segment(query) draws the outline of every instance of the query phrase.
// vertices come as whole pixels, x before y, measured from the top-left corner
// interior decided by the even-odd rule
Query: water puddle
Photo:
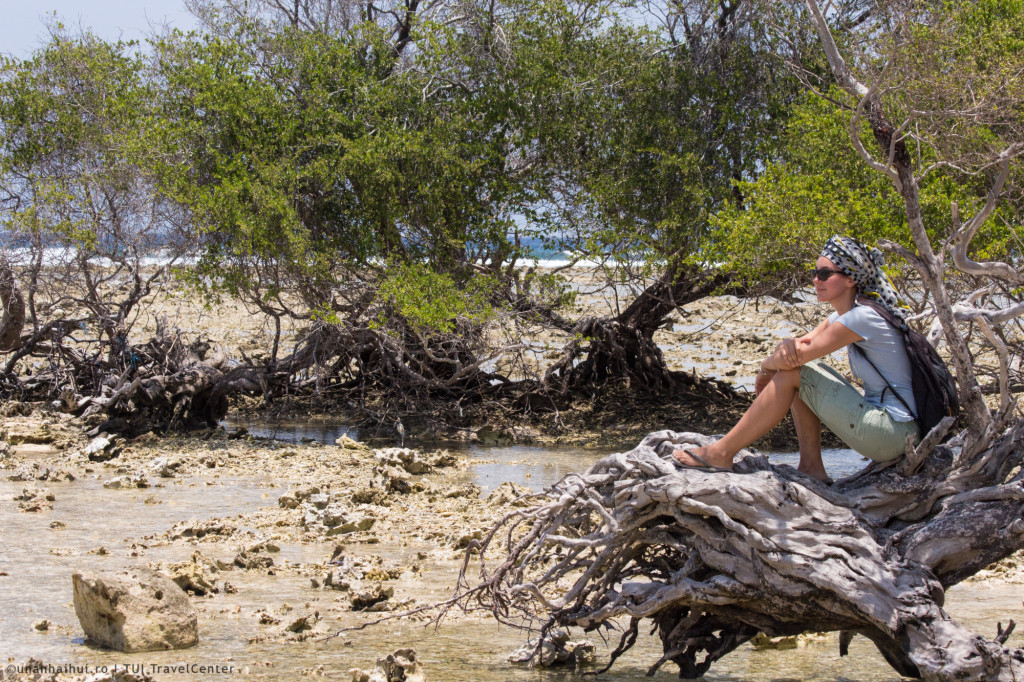
[[[446,443],[422,443],[423,447],[445,447],[466,457],[471,465],[467,481],[479,485],[485,494],[505,481],[510,481],[535,491],[542,491],[569,473],[584,470],[603,457],[622,450],[610,448],[597,449],[572,446],[541,446],[523,445],[501,446],[450,442]],[[273,423],[230,420],[222,423],[227,429],[232,430],[244,426],[253,436],[276,439],[286,443],[315,442],[332,445],[342,434],[358,440],[358,430],[335,421],[325,420],[290,421]],[[828,474],[836,479],[855,473],[868,464],[867,459],[850,449],[824,449],[822,454]],[[799,461],[798,453],[779,453],[765,452],[772,462],[796,467]],[[405,444],[415,448],[416,443],[409,439]]]
[[[244,428],[250,434],[257,438],[269,439],[292,443],[307,442],[318,442],[326,444],[334,444],[341,436],[346,435],[354,440],[359,440],[360,432],[356,427],[346,425],[336,420],[320,420],[310,419],[269,422],[265,420],[249,420],[241,418],[230,418],[220,422],[229,432]],[[378,434],[363,434],[371,436]]]
[[[717,320],[700,318],[696,322],[680,323],[672,323],[670,331],[677,333],[693,334],[706,332],[710,333],[713,328],[717,323]]]
[[[90,651],[80,646],[80,629],[72,607],[71,573],[76,570],[118,570],[125,566],[161,560],[184,561],[195,548],[182,546],[149,548],[143,536],[161,533],[180,521],[196,518],[228,517],[274,503],[283,490],[275,483],[257,478],[243,480],[224,477],[211,486],[199,480],[183,479],[146,489],[104,490],[101,480],[88,478],[71,482],[38,484],[50,490],[56,498],[52,510],[32,513],[19,512],[12,498],[33,483],[0,481],[0,525],[3,529],[3,550],[0,559],[0,595],[0,640],[6,644],[5,653],[23,661],[29,655],[53,663],[92,659]],[[46,618],[57,626],[55,631],[39,633],[32,628],[33,621]]]

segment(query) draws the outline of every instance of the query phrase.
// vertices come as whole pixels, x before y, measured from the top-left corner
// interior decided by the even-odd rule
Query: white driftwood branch
[[[827,59],[840,87],[859,98],[863,98],[869,94],[870,89],[855,78],[838,49],[827,23],[816,0],[805,0],[813,22],[826,55]]]
[[[1005,344],[994,331],[991,324],[984,317],[977,317],[976,321],[979,328],[996,351],[999,359],[999,376],[1000,410],[1006,411],[1011,401],[1009,393],[1009,363],[1008,350]]]
[[[838,48],[822,12],[816,0],[805,0],[808,9],[830,66],[839,86],[844,90],[858,99],[857,105],[848,125],[848,135],[855,149],[869,167],[889,178],[900,191],[902,187],[902,182],[892,165],[893,149],[889,150],[889,160],[884,164],[875,159],[864,146],[860,138],[860,125],[865,107],[873,97],[877,97],[876,86],[869,87],[855,78]],[[891,58],[886,64],[886,70],[892,62]]]
[[[935,448],[943,439],[956,422],[956,418],[947,416],[942,419],[921,441],[915,448],[914,443],[914,438],[912,434],[908,434],[905,452],[905,458],[900,469],[904,475],[911,475],[915,473]]]

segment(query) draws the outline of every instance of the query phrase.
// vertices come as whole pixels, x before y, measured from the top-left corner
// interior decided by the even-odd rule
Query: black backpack
[[[888,323],[902,333],[911,369],[912,390],[917,408],[916,421],[922,438],[946,416],[958,417],[960,410],[960,403],[956,384],[945,363],[923,335],[907,326],[906,322],[892,314],[881,302],[859,295],[856,303],[872,308]],[[908,405],[861,349],[856,348],[860,354],[884,380],[886,384],[908,411],[913,414]]]

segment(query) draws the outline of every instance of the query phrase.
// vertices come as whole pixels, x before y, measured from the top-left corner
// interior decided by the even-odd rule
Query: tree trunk
[[[561,359],[546,371],[544,383],[563,395],[582,390],[593,391],[609,380],[626,380],[632,388],[640,392],[661,393],[668,392],[675,387],[676,381],[665,363],[661,350],[653,340],[654,333],[663,324],[666,317],[676,308],[708,296],[728,281],[726,275],[703,273],[691,268],[667,268],[660,278],[645,290],[624,310],[616,316],[604,318],[586,317],[580,320],[573,329],[573,338],[565,348]]]
[[[20,338],[26,319],[26,311],[25,300],[18,288],[16,280],[6,259],[0,257],[0,303],[2,307],[3,315],[0,321],[0,352],[15,350],[20,346]]]
[[[480,549],[484,559],[479,583],[458,595],[464,604],[472,600],[492,610],[501,620],[526,623],[539,618],[544,630],[558,626],[578,626],[590,631],[626,615],[633,621],[612,660],[632,645],[642,619],[651,619],[661,637],[665,654],[652,668],[673,660],[684,677],[699,677],[716,661],[761,631],[771,636],[841,630],[869,637],[899,674],[930,680],[1017,680],[1024,674],[1024,653],[961,628],[942,609],[944,589],[1024,546],[1024,526],[1019,511],[1024,495],[1024,476],[1016,469],[1024,459],[1024,420],[982,454],[961,463],[949,447],[939,446],[910,474],[908,461],[874,465],[829,487],[787,466],[776,467],[753,451],[742,451],[732,472],[680,468],[670,457],[680,444],[705,444],[712,439],[695,433],[654,432],[631,452],[608,456],[582,474],[570,474],[550,490],[545,504],[511,513],[491,530]],[[490,569],[496,554],[503,562]]]

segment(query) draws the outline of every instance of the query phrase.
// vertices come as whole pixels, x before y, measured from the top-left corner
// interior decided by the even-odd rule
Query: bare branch
[[[991,344],[996,350],[999,360],[999,379],[1000,401],[1000,410],[1004,412],[1008,410],[1011,401],[1009,393],[1009,360],[1006,344],[998,337],[989,321],[983,317],[979,316],[975,319],[979,328]]]
[[[965,225],[961,226],[958,203],[952,202],[951,208],[954,233],[952,240],[953,244],[950,250],[955,266],[963,272],[981,277],[998,277],[1017,284],[1024,283],[1024,275],[1007,263],[990,261],[982,264],[968,257],[969,245],[980,227],[988,218],[997,205],[1001,194],[1009,175],[1009,159],[1004,159],[1000,165],[1000,170],[990,190],[984,207]],[[1009,148],[1003,155],[1009,153]]]

